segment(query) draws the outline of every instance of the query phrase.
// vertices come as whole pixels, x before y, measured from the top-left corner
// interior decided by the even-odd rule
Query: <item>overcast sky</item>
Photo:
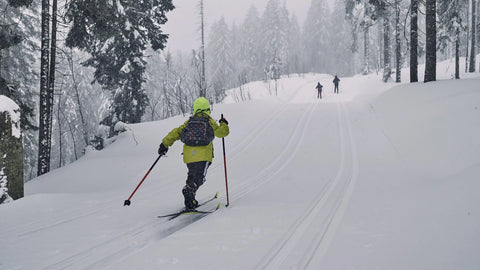
[[[170,35],[167,46],[167,50],[174,52],[180,50],[186,52],[200,47],[200,34],[199,30],[200,26],[199,5],[200,0],[172,0],[176,8],[171,12],[167,13],[168,21],[164,27],[165,33]],[[212,23],[218,21],[223,15],[230,26],[234,20],[237,24],[241,24],[250,6],[253,5],[258,9],[259,14],[263,14],[266,4],[269,0],[204,0],[204,8],[206,28],[206,37],[208,37],[208,32]],[[290,15],[295,14],[298,18],[300,26],[302,26],[306,16],[311,0],[280,0],[285,2]]]

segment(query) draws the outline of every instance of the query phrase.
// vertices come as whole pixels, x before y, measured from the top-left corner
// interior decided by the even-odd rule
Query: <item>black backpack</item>
[[[188,121],[186,126],[183,130],[180,138],[183,143],[189,146],[204,146],[208,144],[213,141],[214,137],[214,132],[212,128],[209,123],[209,118],[205,117],[197,116],[192,116]]]

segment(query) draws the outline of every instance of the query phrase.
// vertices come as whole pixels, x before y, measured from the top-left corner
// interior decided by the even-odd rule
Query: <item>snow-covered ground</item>
[[[274,91],[274,83],[255,82],[244,86],[251,100],[234,102],[239,93],[231,91],[223,104],[215,104],[212,116],[217,119],[223,113],[229,122],[231,134],[225,138],[230,205],[201,219],[197,216],[183,216],[171,221],[156,217],[176,210],[184,204],[181,189],[186,179],[186,168],[181,159],[181,143],[177,142],[159,162],[133,197],[128,208],[122,205],[157,157],[157,147],[167,132],[181,124],[187,117],[177,117],[157,122],[129,125],[131,130],[121,134],[112,145],[99,152],[91,152],[73,164],[46,174],[26,184],[26,197],[0,207],[0,269],[308,269],[480,269],[480,74],[462,74],[462,80],[451,80],[453,63],[443,63],[438,67],[438,82],[408,84],[382,83],[377,75],[341,78],[339,95],[333,94],[332,76],[315,74],[297,75],[279,80],[277,97]],[[226,203],[222,142],[216,138],[214,163],[209,170],[206,184],[199,189],[197,199],[205,200],[220,190],[219,202]],[[318,80],[324,85],[324,99],[317,100],[315,86]],[[408,82],[408,71],[403,71],[403,81]]]

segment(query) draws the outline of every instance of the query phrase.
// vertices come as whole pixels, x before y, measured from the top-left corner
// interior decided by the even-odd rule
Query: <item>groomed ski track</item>
[[[39,259],[38,269],[131,269],[138,255],[147,252],[158,253],[161,258],[162,250],[169,249],[173,252],[183,250],[171,246],[172,237],[187,237],[195,232],[195,226],[208,227],[208,223],[225,222],[225,231],[220,233],[237,233],[228,230],[228,220],[242,219],[241,215],[262,213],[256,224],[244,223],[245,229],[254,238],[245,245],[262,245],[265,252],[241,255],[250,258],[235,268],[235,265],[197,266],[201,269],[316,269],[316,261],[320,260],[327,249],[343,215],[357,180],[358,166],[355,141],[351,126],[349,109],[341,99],[328,103],[318,100],[310,89],[315,81],[309,81],[290,90],[287,98],[273,103],[266,103],[265,114],[249,116],[248,105],[231,105],[240,106],[239,113],[230,112],[231,134],[227,139],[227,153],[230,194],[230,206],[207,216],[199,215],[179,218],[171,221],[155,218],[159,214],[177,209],[181,199],[166,193],[177,193],[184,182],[185,168],[174,163],[173,169],[159,173],[170,166],[165,164],[179,158],[178,150],[170,150],[167,157],[161,159],[150,178],[162,178],[161,182],[149,179],[132,200],[133,207],[119,207],[136,181],[142,174],[141,168],[129,168],[138,172],[131,184],[106,199],[101,195],[95,200],[85,202],[74,208],[60,208],[54,220],[32,220],[10,228],[1,233],[14,233],[20,238],[50,235],[52,239],[59,237],[68,237],[70,227],[90,227],[95,235],[84,234],[84,240],[74,250],[61,250],[61,245],[46,258]],[[225,201],[222,157],[216,151],[215,163],[209,169],[208,180],[199,196],[205,200],[213,190],[222,190],[218,201]],[[145,149],[154,150],[163,134],[146,134],[141,125],[133,128],[139,141],[150,143]],[[190,260],[161,260],[157,269],[187,269],[196,264],[194,255]],[[310,176],[306,179],[295,176],[297,170],[306,170]],[[259,156],[249,156],[252,151],[259,148],[265,149]],[[282,205],[297,204],[296,210],[283,210]],[[119,224],[117,228],[106,228],[112,218]],[[246,119],[256,119],[255,123],[241,122],[242,114],[247,114]],[[268,232],[262,231],[272,223],[278,223]],[[301,95],[307,91],[313,94],[307,98]],[[123,134],[126,141],[132,134]],[[145,161],[152,154],[146,151]],[[98,234],[98,230],[105,230],[104,234]],[[225,255],[235,258],[235,253]],[[152,200],[158,207],[151,207]],[[269,235],[262,241],[262,234]],[[309,162],[303,162],[307,154]],[[134,211],[141,211],[142,215],[137,215]],[[216,148],[220,148],[217,139]]]

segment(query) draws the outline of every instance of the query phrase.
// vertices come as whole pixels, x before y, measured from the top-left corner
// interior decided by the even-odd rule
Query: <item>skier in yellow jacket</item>
[[[168,151],[168,147],[172,146],[176,140],[180,140],[184,143],[183,150],[183,159],[188,169],[188,173],[186,183],[182,190],[185,201],[184,201],[186,209],[194,209],[198,206],[198,202],[195,198],[196,192],[205,181],[207,170],[213,159],[213,136],[221,138],[226,137],[229,133],[228,121],[224,118],[220,119],[218,125],[210,116],[210,104],[206,98],[200,97],[194,101],[193,108],[193,116],[188,120],[178,127],[169,132],[163,139],[158,150],[158,154],[163,155]]]

